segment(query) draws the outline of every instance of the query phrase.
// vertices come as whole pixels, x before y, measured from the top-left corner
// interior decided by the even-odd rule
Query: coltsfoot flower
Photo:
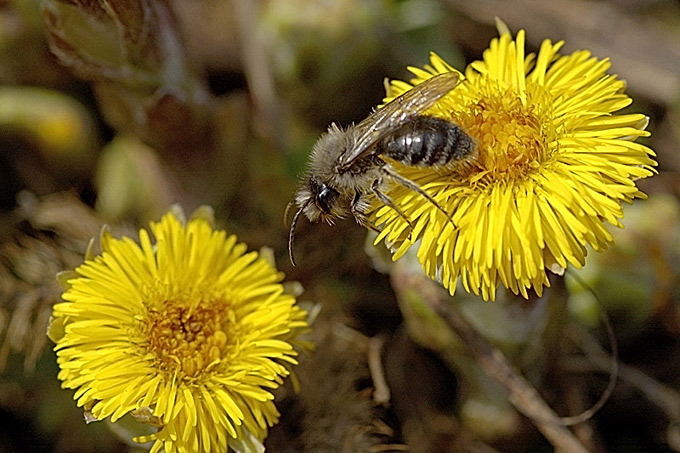
[[[226,451],[265,437],[268,429],[278,418],[271,391],[281,385],[291,366],[296,364],[298,337],[307,327],[306,312],[296,306],[294,297],[285,293],[281,282],[283,276],[256,252],[246,252],[247,247],[222,231],[213,229],[207,215],[197,216],[184,225],[181,215],[171,212],[149,228],[155,238],[155,244],[145,228],[139,231],[139,245],[130,238],[115,239],[106,232],[102,235],[102,254],[89,259],[63,279],[67,285],[62,302],[54,306],[50,337],[54,340],[63,388],[76,389],[74,398],[95,420],[110,418],[113,422],[130,412],[137,420],[158,427],[154,434],[134,438],[139,442],[154,442],[152,450],[171,452]]]
[[[480,61],[475,61],[466,68],[463,81],[428,112],[458,124],[474,139],[477,155],[474,164],[452,171],[400,166],[397,162],[390,162],[404,176],[417,183],[451,214],[455,227],[432,203],[405,187],[395,185],[388,194],[410,220],[414,229],[393,209],[382,207],[373,212],[373,221],[383,228],[375,243],[385,239],[394,251],[393,259],[397,259],[419,240],[418,259],[428,275],[441,280],[453,295],[459,276],[466,290],[493,300],[499,283],[526,298],[532,288],[539,296],[549,283],[547,271],[562,272],[569,264],[578,268],[584,265],[588,245],[598,252],[613,243],[604,222],[621,228],[622,202],[644,197],[634,181],[653,175],[656,163],[652,149],[635,142],[637,138],[649,135],[645,130],[649,118],[641,114],[613,114],[633,102],[624,92],[626,83],[607,73],[609,61],[596,59],[586,50],[560,56],[561,42],[543,41],[538,54],[525,54],[525,33],[521,29],[514,40],[505,25],[500,23],[501,36],[493,40]],[[456,70],[432,53],[431,64],[423,68],[408,68],[415,76],[410,83],[393,81],[385,98],[387,102],[435,75]]]

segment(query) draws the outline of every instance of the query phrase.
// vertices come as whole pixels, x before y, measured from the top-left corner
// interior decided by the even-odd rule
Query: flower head
[[[129,238],[115,239],[107,233],[102,234],[102,254],[86,261],[71,274],[61,303],[55,304],[50,332],[56,343],[59,378],[66,388],[76,389],[74,399],[97,419],[111,418],[113,422],[128,413],[159,428],[155,434],[134,438],[140,442],[155,441],[152,451],[223,451],[253,437],[261,441],[278,417],[271,390],[279,386],[295,362],[297,337],[306,327],[305,312],[296,306],[294,297],[284,293],[281,274],[255,252],[246,253],[246,246],[221,230],[213,230],[208,220],[197,216],[184,225],[176,214],[167,213],[160,222],[151,224],[155,245],[145,229],[139,231],[139,245]]]
[[[418,259],[429,276],[440,279],[453,294],[459,276],[466,290],[493,300],[498,283],[527,298],[531,288],[540,296],[544,285],[549,286],[546,269],[559,272],[570,264],[578,268],[584,265],[588,245],[598,251],[612,244],[612,237],[605,227],[606,222],[621,228],[622,203],[645,195],[635,186],[635,180],[654,175],[654,151],[634,141],[648,134],[645,130],[648,120],[643,114],[613,114],[632,103],[624,91],[626,83],[607,73],[611,63],[593,57],[585,49],[562,57],[558,52],[562,44],[544,40],[537,55],[525,55],[525,33],[521,30],[514,39],[501,23],[501,34],[483,54],[483,60],[474,62],[467,67],[461,83],[428,112],[458,124],[474,141],[477,155],[474,163],[455,170],[409,167],[392,163],[402,175],[417,183],[451,214],[455,226],[430,202],[407,188],[395,185],[388,194],[410,220],[413,228],[393,209],[382,207],[373,213],[375,223],[384,226],[375,243],[384,239],[395,251],[393,258],[397,259],[419,240]],[[423,69],[408,68],[415,76],[410,83],[392,81],[386,102],[437,74],[456,70],[433,53],[430,64]]]

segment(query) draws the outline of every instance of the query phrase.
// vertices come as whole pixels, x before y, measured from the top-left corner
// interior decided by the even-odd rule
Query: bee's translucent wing
[[[347,169],[358,159],[365,156],[373,150],[375,144],[410,121],[423,112],[431,107],[441,98],[450,92],[459,82],[459,77],[457,73],[451,72],[437,75],[423,82],[390,102],[380,109],[374,112],[356,126],[356,133],[358,137],[355,145],[340,156],[338,162],[342,168]]]

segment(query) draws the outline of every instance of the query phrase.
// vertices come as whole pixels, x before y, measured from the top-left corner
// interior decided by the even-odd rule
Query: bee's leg
[[[405,215],[401,209],[395,204],[391,198],[380,190],[379,187],[381,184],[381,179],[376,179],[372,185],[372,189],[377,198],[384,204],[394,210],[409,226],[409,239],[411,239],[411,231],[413,230],[413,226],[409,219]]]
[[[370,221],[367,216],[360,207],[361,203],[361,193],[357,191],[353,200],[350,206],[350,209],[358,224],[365,228],[368,228],[378,233],[381,231],[373,225]]]
[[[450,214],[435,200],[418,185],[414,182],[396,172],[390,165],[386,165],[380,168],[385,174],[399,184],[417,193],[426,199],[431,203],[447,217],[453,227],[457,228]]]

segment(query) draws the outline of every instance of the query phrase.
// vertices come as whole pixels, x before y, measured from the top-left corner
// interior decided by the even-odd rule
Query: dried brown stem
[[[381,336],[372,337],[368,343],[367,360],[369,369],[374,385],[375,390],[373,394],[373,399],[376,404],[388,404],[390,400],[391,396],[389,387],[386,382],[381,359],[381,354],[383,346],[385,342],[385,338]]]
[[[445,322],[448,327],[460,338],[466,349],[488,376],[503,388],[508,394],[509,400],[517,410],[529,418],[547,439],[558,451],[571,452],[587,452],[586,448],[581,444],[574,434],[560,423],[560,419],[528,381],[516,371],[500,350],[493,347],[480,335],[455,306],[444,289],[423,275],[413,274],[400,276],[394,283],[402,288],[417,292],[423,302]]]

